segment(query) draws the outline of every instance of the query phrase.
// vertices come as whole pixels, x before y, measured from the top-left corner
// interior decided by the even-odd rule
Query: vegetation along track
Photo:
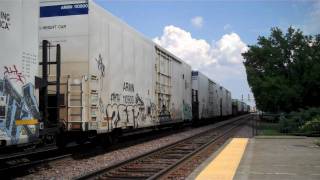
[[[113,166],[107,167],[84,175],[75,179],[156,179],[161,177],[174,168],[195,154],[209,145],[216,142],[221,138],[232,132],[236,128],[242,124],[245,121],[251,118],[251,115],[246,115],[227,122],[217,127],[196,135],[161,148],[133,158],[119,163]]]

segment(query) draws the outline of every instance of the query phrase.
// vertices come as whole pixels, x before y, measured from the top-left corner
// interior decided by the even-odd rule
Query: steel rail
[[[243,116],[237,117],[230,120],[210,129],[200,133],[181,140],[177,142],[172,143],[160,148],[151,151],[134,157],[120,162],[116,164],[96,170],[74,178],[79,180],[88,179],[100,176],[100,175],[110,171],[121,167],[125,165],[136,161],[137,160],[144,158],[148,156],[174,147],[178,145],[188,141],[192,139],[199,138],[210,132],[212,133],[212,130],[220,128],[247,118],[251,116],[249,115],[245,115]],[[171,168],[168,167],[166,168],[161,168],[158,173],[152,173],[154,174],[149,176],[143,177],[140,176],[135,178],[139,179],[145,179],[153,177],[157,177],[160,172],[165,172]],[[143,169],[144,172],[152,172],[152,170]],[[121,178],[133,178],[135,177],[131,176],[129,177],[118,177]],[[136,172],[133,170],[131,170],[131,172]],[[210,137],[214,136],[214,134],[210,136]],[[206,146],[202,146],[204,147],[200,149],[202,149]],[[216,140],[216,138],[213,139]]]
[[[186,155],[186,156],[179,160],[175,163],[171,165],[150,177],[147,179],[150,180],[158,179],[163,176],[171,170],[175,168],[179,165],[183,163],[185,161],[201,151],[210,145],[214,143],[220,139],[226,136],[231,133],[233,132],[231,131],[238,127],[243,123],[241,121],[240,123],[226,130],[221,134],[216,137],[205,144],[201,146],[194,151]]]

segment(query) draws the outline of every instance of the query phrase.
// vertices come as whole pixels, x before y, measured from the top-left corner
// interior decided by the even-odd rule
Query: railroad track
[[[252,116],[248,115],[237,118],[237,119],[221,125],[215,128],[205,132],[196,135],[183,140],[150,152],[119,163],[115,165],[97,170],[76,178],[80,180],[85,179],[157,179],[163,176],[168,172],[206,147],[215,142],[219,139],[229,134],[236,128],[242,124],[245,120]]]
[[[25,152],[22,152],[10,154],[2,154],[0,157],[0,173],[1,177],[12,177],[12,175],[17,176],[17,173],[22,173],[23,175],[23,172],[18,170],[25,169],[35,166],[35,165],[60,159],[71,156],[73,154],[68,153],[64,153],[58,150],[59,149],[55,146],[47,146],[49,147],[44,147],[40,149],[31,149]]]
[[[0,177],[12,178],[19,177],[29,174],[29,170],[41,164],[45,164],[55,160],[71,157],[74,159],[79,159],[88,158],[111,151],[131,146],[140,143],[176,133],[185,131],[189,130],[186,127],[178,130],[166,131],[157,131],[156,133],[148,132],[145,133],[147,136],[140,134],[122,137],[119,144],[116,144],[108,148],[102,147],[97,147],[93,144],[89,144],[70,147],[60,150],[55,146],[50,146],[39,148],[31,148],[23,150],[18,151],[13,153],[9,150],[5,152],[0,152]],[[134,140],[131,138],[135,138]]]

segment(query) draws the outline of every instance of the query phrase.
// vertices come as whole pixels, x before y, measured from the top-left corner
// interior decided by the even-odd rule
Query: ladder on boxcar
[[[36,77],[36,86],[39,86],[39,111],[41,115],[40,120],[41,118],[40,130],[39,135],[45,137],[46,137],[46,141],[51,141],[55,138],[53,138],[58,131],[60,126],[60,107],[59,109],[60,101],[60,85],[61,63],[61,53],[59,44],[55,45],[50,44],[50,42],[46,40],[42,40],[42,62],[39,63],[41,70],[41,78]],[[55,73],[55,80],[49,79],[51,69],[54,69],[53,73]],[[50,55],[52,53],[51,50],[57,52],[52,54],[56,56],[54,57],[53,62]]]
[[[82,129],[82,125],[84,112],[84,103],[83,105],[84,93],[83,86],[84,82],[84,78],[79,79],[68,76],[67,83],[67,126],[68,130],[80,130]]]

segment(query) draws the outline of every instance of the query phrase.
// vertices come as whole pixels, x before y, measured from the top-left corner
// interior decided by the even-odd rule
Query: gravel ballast
[[[139,144],[121,149],[109,152],[85,159],[77,159],[67,158],[51,162],[50,162],[46,168],[40,168],[35,172],[21,178],[25,179],[70,179],[101,168],[113,165],[117,163],[145,153],[159,148],[181,140],[200,133],[206,131],[210,129],[218,126],[221,122],[215,124],[197,128],[164,137]]]

